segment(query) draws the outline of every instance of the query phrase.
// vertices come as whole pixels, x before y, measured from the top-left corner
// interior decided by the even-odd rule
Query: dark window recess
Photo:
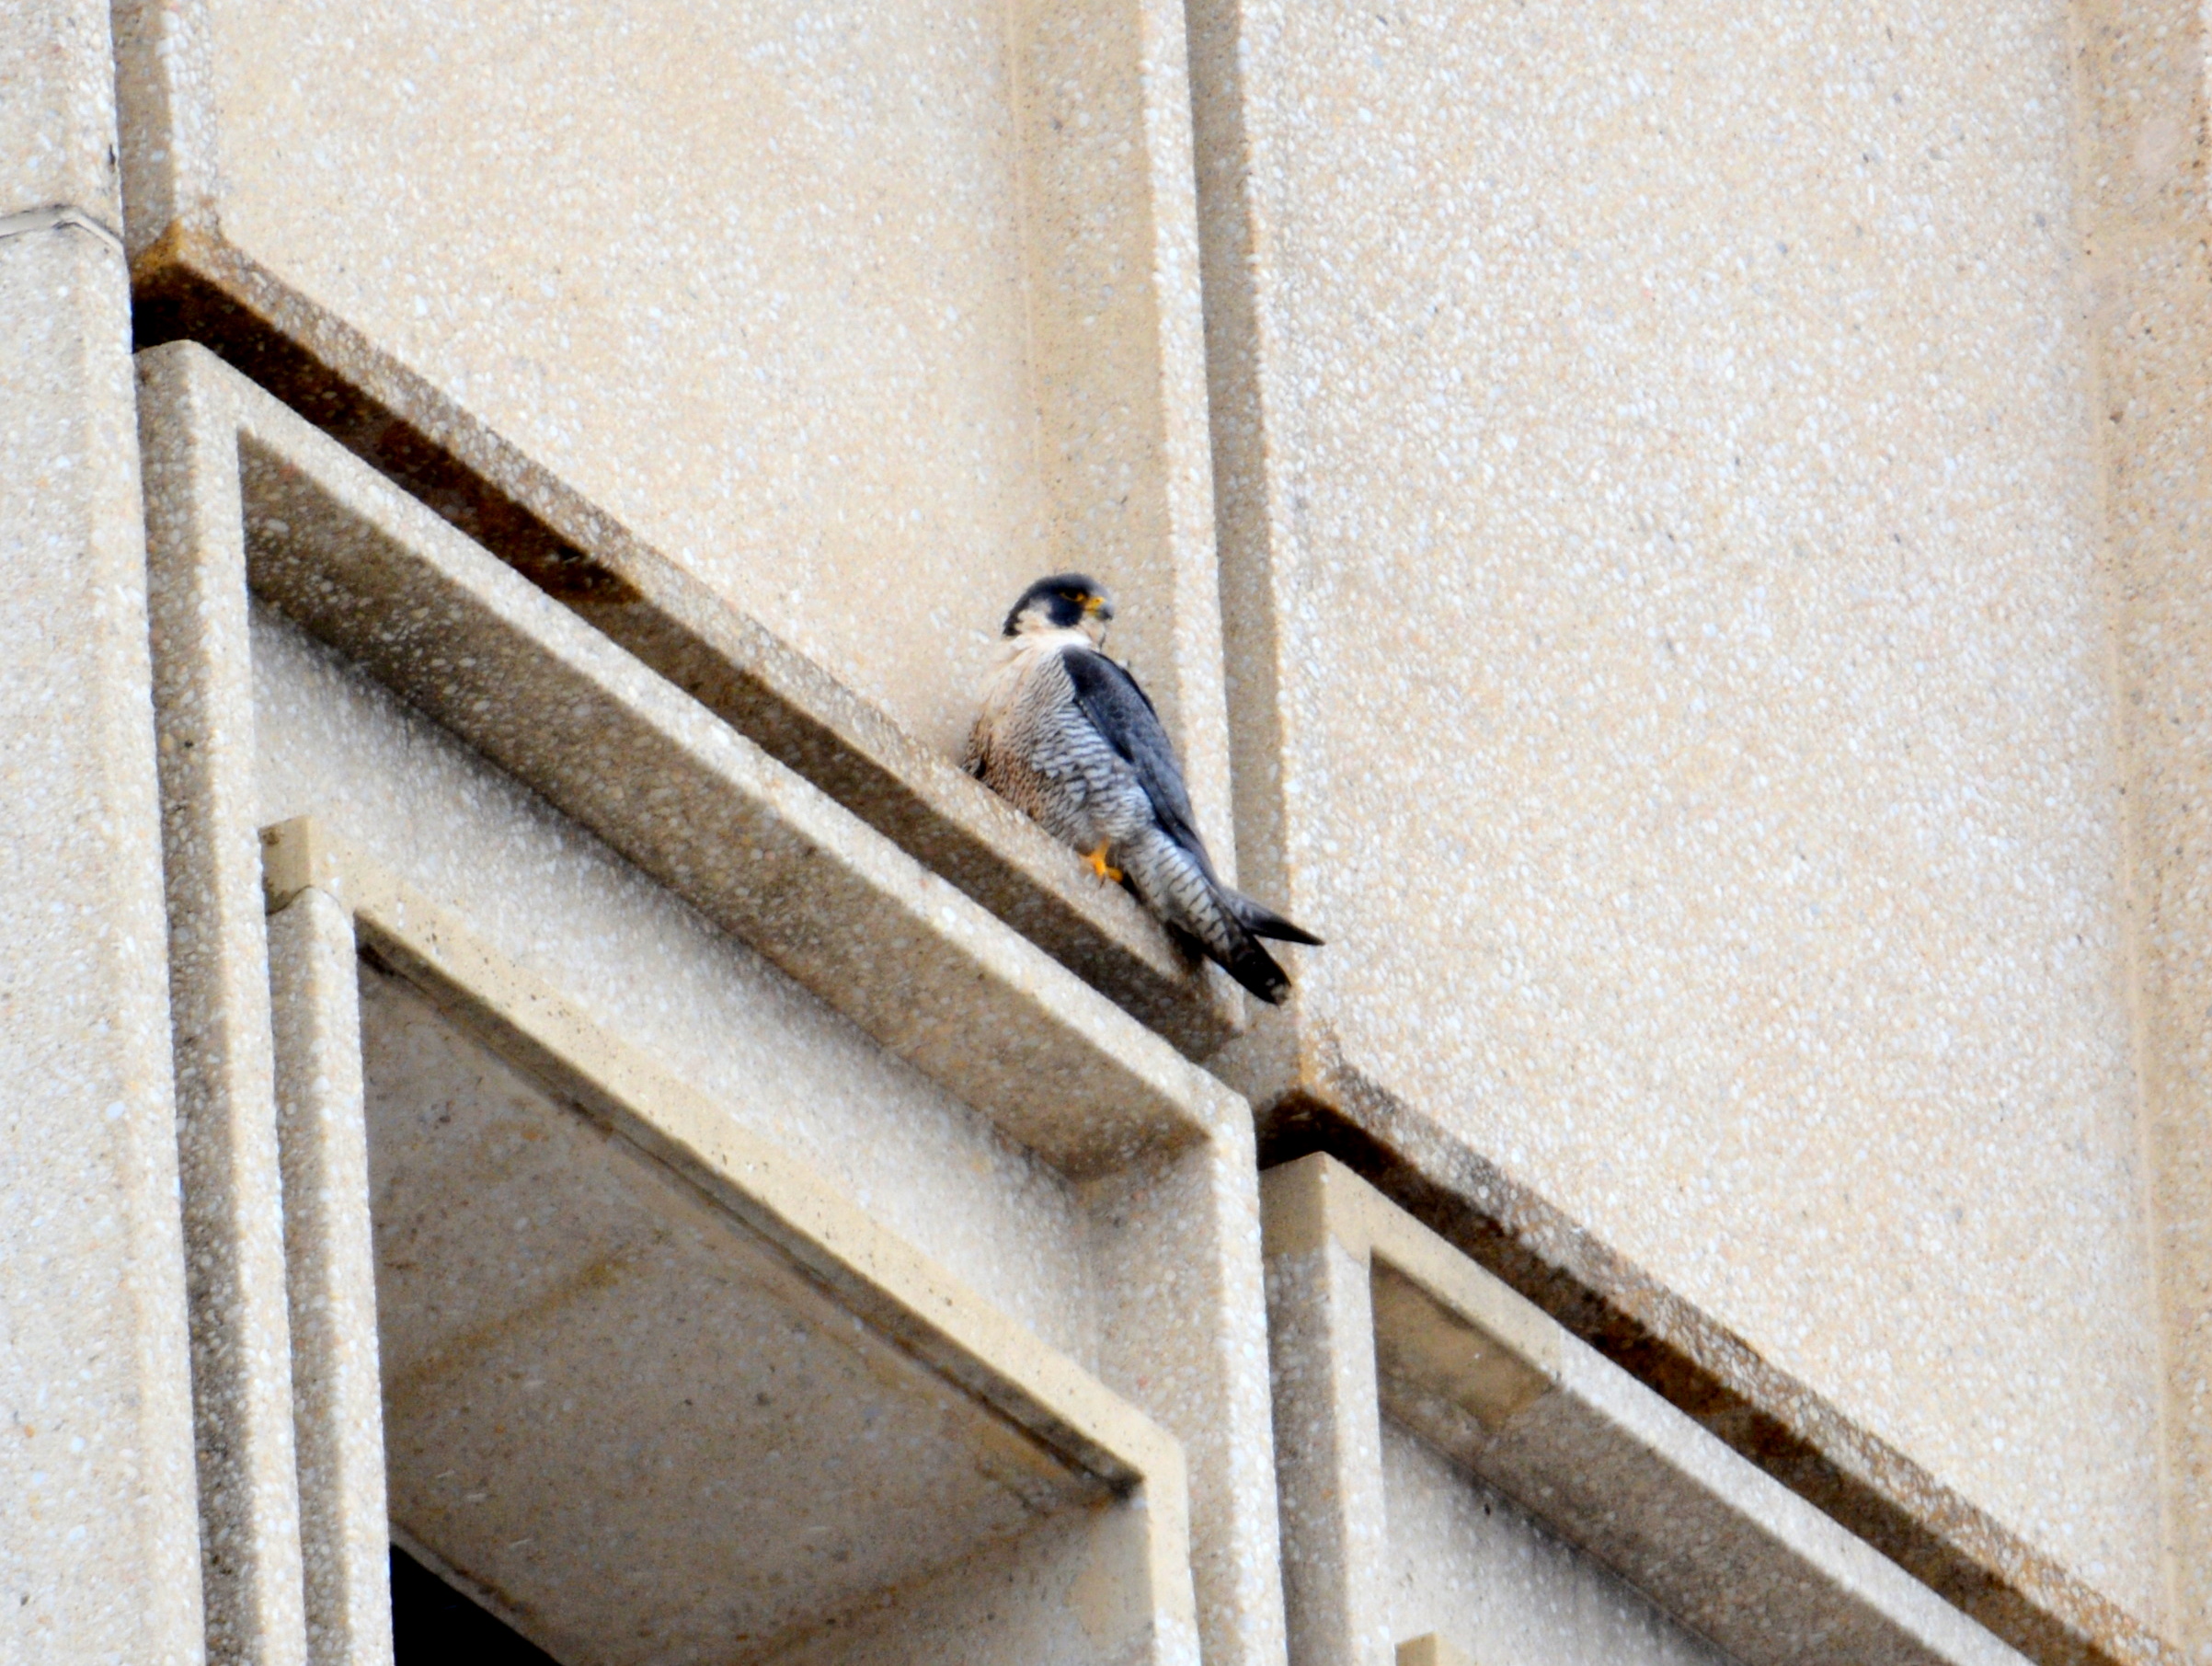
[[[395,1545],[391,1549],[390,1574],[395,1666],[560,1666],[556,1660],[428,1569]]]

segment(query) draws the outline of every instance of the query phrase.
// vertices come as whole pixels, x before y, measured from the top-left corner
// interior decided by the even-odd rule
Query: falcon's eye
[[[1072,602],[1081,603],[1085,599],[1083,593],[1079,592],[1067,591],[1060,593],[1063,599]]]

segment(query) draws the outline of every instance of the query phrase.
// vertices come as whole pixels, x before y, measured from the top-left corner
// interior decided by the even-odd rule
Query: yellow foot
[[[1121,870],[1109,865],[1106,859],[1109,844],[1103,842],[1097,848],[1085,854],[1084,858],[1101,879],[1109,883],[1119,883],[1123,877]]]

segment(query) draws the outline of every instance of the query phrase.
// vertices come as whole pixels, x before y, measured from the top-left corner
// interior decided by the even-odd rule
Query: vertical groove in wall
[[[2195,0],[2076,0],[2071,17],[2078,116],[2078,229],[2084,259],[2084,306],[2097,393],[2093,443],[2100,454],[2119,740],[2146,1206],[2161,1322],[2164,1553],[2169,1628],[2195,1651],[2212,1642],[2212,890],[2204,880],[2212,860],[2212,582],[2205,541],[2212,505],[2204,369],[2212,360],[2212,259],[2207,256],[2204,22]]]
[[[1280,766],[1276,575],[1268,466],[1269,413],[1262,385],[1257,270],[1260,237],[1252,190],[1251,142],[1244,121],[1244,79],[1247,17],[1242,0],[1186,0],[1197,176],[1201,278],[1234,822],[1244,889],[1297,913],[1297,901],[1288,893]]]

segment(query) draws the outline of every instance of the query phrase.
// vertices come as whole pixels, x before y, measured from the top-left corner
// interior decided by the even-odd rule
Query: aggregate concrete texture
[[[361,969],[359,1029],[360,1063],[326,1073],[353,1085],[350,1144],[360,1145],[365,1078],[369,1161],[352,1188],[363,1238],[372,1192],[394,1517],[409,1537],[498,1601],[567,1660],[603,1662],[773,1650],[776,1637],[1021,1530],[1026,1518],[1142,1488],[1123,1532],[1093,1513],[1102,1556],[1130,1595],[1109,1617],[1117,1657],[1195,1660],[1183,1458],[1157,1427],[697,1094],[312,822],[290,822],[269,836],[269,880],[278,927],[337,912],[331,1007],[354,1004],[351,913],[378,970]],[[742,1499],[748,1532],[699,1530]]]
[[[0,568],[9,590],[0,637],[0,1660],[134,1660],[188,1666],[201,1660],[201,1614],[182,1242],[178,1218],[143,539],[129,356],[129,305],[115,191],[112,75],[105,5],[12,0],[0,7]]]
[[[374,1257],[357,944],[350,918],[328,895],[310,891],[279,913],[267,928],[273,1080],[281,1166],[304,1626],[310,1666],[392,1666],[394,1649],[389,1583],[390,1531],[377,1280]]]
[[[549,710],[582,688],[664,716],[657,672],[1196,1058],[1234,1025],[1117,894],[1080,895],[1066,858],[943,777],[1006,597],[1046,567],[1087,564],[1123,592],[1122,647],[1161,699],[1222,854],[1233,749],[1237,853],[1255,889],[1333,940],[1300,961],[1300,998],[1221,1062],[1257,1099],[1328,1078],[1363,1082],[1789,1393],[1874,1504],[1943,1553],[1914,1571],[2018,1616],[2049,1660],[2152,1658],[2152,1626],[2212,1649],[2212,1308],[2206,686],[2204,22],[2186,0],[1912,0],[1890,9],[1441,0],[1359,11],[1206,0],[1173,5],[611,7],[288,6],[272,0],[120,0],[125,204],[117,204],[103,7],[1,8],[0,81],[34,90],[0,106],[0,296],[58,303],[121,339],[106,241],[125,209],[149,327],[179,274],[372,395],[337,434],[417,490],[457,454],[488,503],[577,546],[579,583],[668,569],[632,594],[563,600],[649,669],[560,629]],[[454,680],[372,631],[270,523],[351,523],[378,584],[392,546],[452,548],[384,498],[288,478],[285,441],[247,464],[270,602],[251,622],[257,694],[216,725],[231,764],[167,759],[178,790],[241,799],[250,754],[262,819],[334,807],[387,859],[496,914],[510,952],[592,992],[700,1072],[774,1081],[755,1107],[824,1106],[788,1132],[1025,1320],[1108,1377],[1147,1346],[1142,1294],[1216,1315],[1130,1371],[1174,1385],[1199,1511],[1271,1490],[1233,1242],[1250,1189],[1221,1131],[1130,1162],[1122,1086],[1038,1113],[933,1020],[896,1041],[880,967],[842,995],[808,923],[772,922],[682,844],[625,842],[657,810],[586,799],[587,747],[469,715],[502,676]],[[247,1350],[283,1354],[273,1246],[228,1230],[269,1178],[265,1041],[179,1009],[187,1190],[213,1205],[196,1276]],[[1274,1568],[1247,1519],[1198,1535],[1201,1610],[1264,1659]],[[368,665],[859,1020],[849,1025],[360,673]],[[171,874],[171,939],[250,985],[257,937],[195,935],[240,864],[237,844]],[[540,614],[457,558],[432,656]],[[1033,994],[1054,975],[962,903],[922,932]],[[841,823],[819,842],[873,898],[940,894]],[[1050,1583],[1081,1557],[1028,1540],[991,1578]],[[974,1593],[949,1574],[929,1597],[952,1638]],[[650,999],[590,963],[677,967]],[[106,910],[138,922],[158,964],[158,903]],[[1209,340],[1195,336],[1202,232]]]
[[[1485,1666],[1573,1666],[1594,1660],[1640,1666],[1727,1666],[1730,1658],[1693,1632],[1671,1621],[1630,1585],[1569,1543],[1545,1531],[1537,1518],[1396,1422],[1385,1419],[1381,1430],[1382,1487],[1388,1504],[1383,1569],[1390,1636],[1398,1638],[1395,1666],[1446,1666],[1473,1660]]]
[[[2137,1120],[2118,753],[2091,347],[2079,330],[2070,12],[2048,2],[1852,8],[1435,4],[1378,9],[1242,7],[1232,64],[1199,56],[1198,80],[1235,86],[1244,175],[1207,213],[1245,216],[1246,260],[1214,321],[1254,366],[1224,434],[1224,581],[1268,620],[1232,642],[1232,686],[1278,690],[1268,709],[1234,708],[1246,860],[1332,948],[1305,960],[1299,1039],[1402,1097],[2142,1620],[2162,1621],[2158,1326]]]

